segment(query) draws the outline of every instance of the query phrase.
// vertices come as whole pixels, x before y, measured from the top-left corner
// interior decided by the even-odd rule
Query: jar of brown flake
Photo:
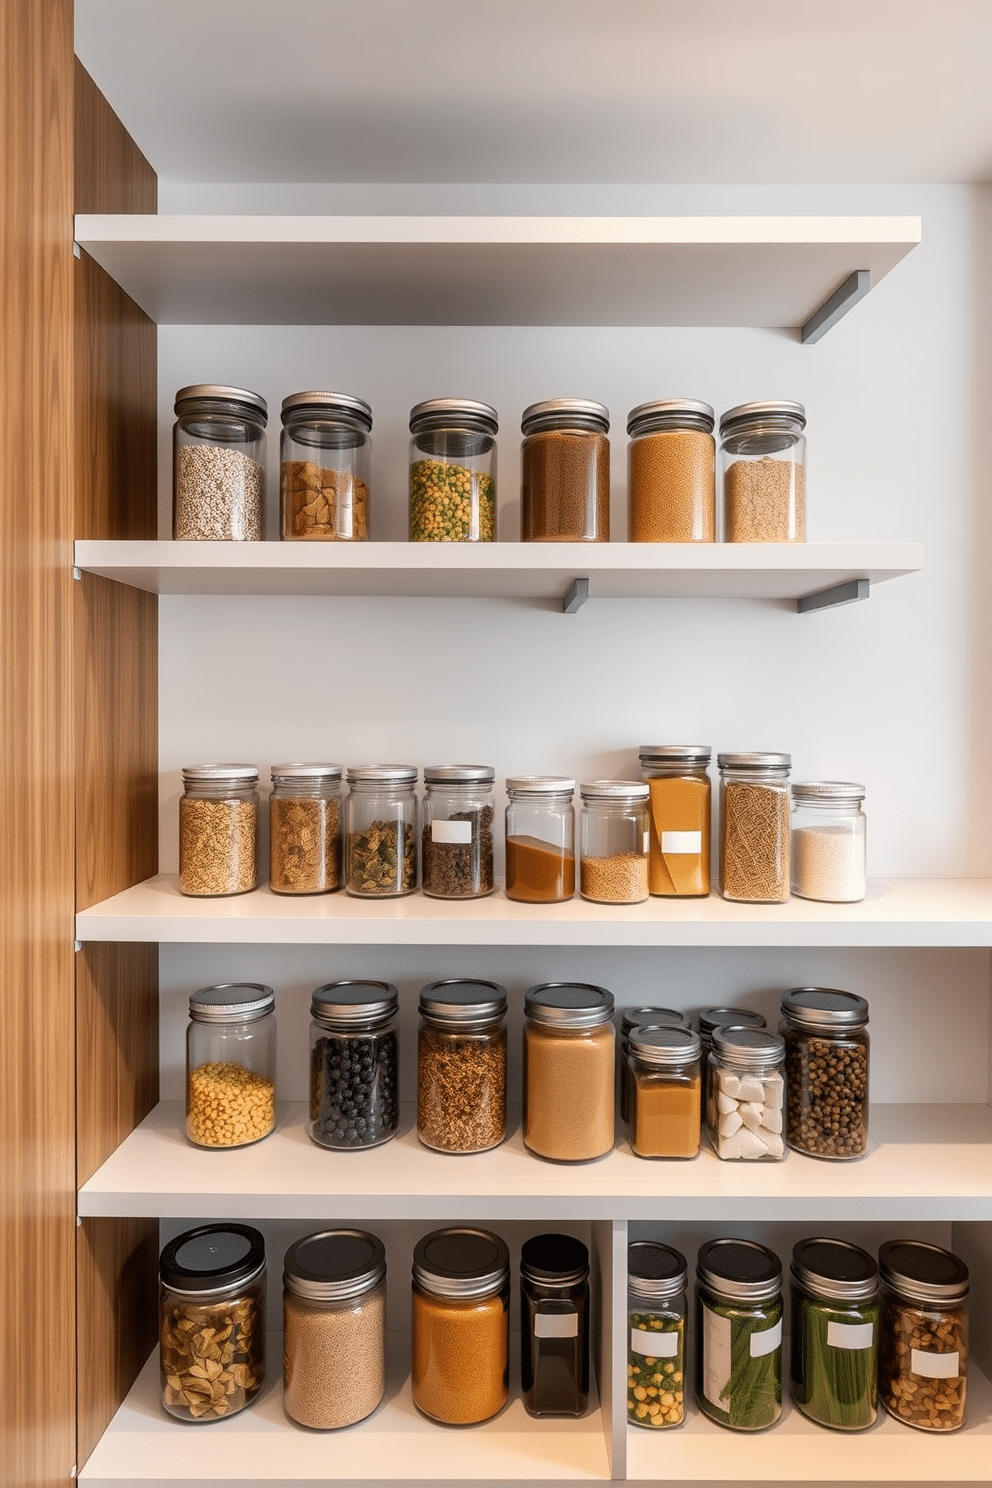
[[[726,412],[720,420],[720,470],[723,501],[725,541],[753,543],[801,543],[806,541],[806,414],[802,404],[788,401],[763,401],[739,405]]]
[[[292,763],[271,766],[272,791],[270,799],[270,886],[274,892],[286,894],[310,894],[325,893],[339,888],[341,881],[341,766],[336,764]]]
[[[282,403],[281,466],[280,473],[281,531],[282,540],[361,541],[367,540],[371,452],[369,435],[372,425],[372,409],[363,399],[342,393],[310,391],[291,394]]]
[[[442,1152],[465,1153],[484,1151],[501,1144],[506,1134],[507,1037],[506,1028],[506,989],[492,982],[451,979],[430,984],[421,990],[417,1078],[417,1135],[424,1145]]]
[[[250,390],[222,385],[201,384],[184,387],[176,393],[173,444],[173,535],[176,540],[257,541],[263,537],[267,400]]]
[[[720,754],[720,887],[724,898],[744,902],[786,902],[790,895],[790,820],[789,775],[792,757],[787,753],[750,752]]]
[[[626,425],[629,438],[628,461],[629,540],[635,542],[701,543],[715,541],[715,473],[714,410],[706,403],[688,399],[668,399],[644,403],[630,411]]]
[[[423,805],[422,853],[422,886],[425,894],[443,899],[465,899],[488,895],[494,889],[494,768],[482,765],[442,765],[424,767],[425,794]]]
[[[868,1148],[869,1086],[868,1001],[855,993],[831,988],[801,987],[782,994],[780,1030],[785,1040],[787,1098],[786,1141],[789,1146],[808,1155],[833,1160],[850,1160],[862,1156]]]
[[[521,481],[521,540],[526,541],[609,541],[610,531],[610,490],[609,411],[603,404],[584,399],[560,398],[531,404],[522,414]]]
[[[185,765],[182,771],[184,790],[179,807],[179,892],[192,896],[220,896],[238,894],[254,889],[257,881],[258,768],[244,764]]]

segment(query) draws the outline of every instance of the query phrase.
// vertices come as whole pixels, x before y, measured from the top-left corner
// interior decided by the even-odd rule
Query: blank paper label
[[[697,831],[662,831],[661,836],[661,851],[665,854],[686,854],[699,855],[702,850],[702,833]]]
[[[539,1312],[535,1315],[534,1322],[535,1337],[554,1338],[569,1338],[578,1336],[578,1313],[560,1314],[544,1314]]]
[[[431,825],[431,839],[433,843],[448,844],[466,844],[472,841],[472,823],[468,821],[456,821],[434,820]]]
[[[672,1358],[678,1356],[679,1336],[678,1331],[660,1332],[652,1332],[648,1330],[633,1329],[631,1333],[630,1347],[633,1352],[650,1357],[663,1358]]]
[[[852,1351],[868,1349],[873,1346],[874,1338],[873,1323],[853,1324],[845,1324],[828,1320],[827,1343],[829,1347]]]
[[[650,844],[650,831],[644,831],[642,835],[642,851],[645,855],[649,852]]]
[[[911,1372],[922,1377],[938,1379],[956,1378],[960,1371],[958,1352],[938,1354],[913,1348],[911,1352]]]
[[[749,1344],[750,1354],[753,1358],[765,1356],[773,1352],[780,1346],[782,1339],[782,1324],[780,1320],[772,1328],[750,1334]]]
[[[726,1400],[721,1400],[721,1394],[730,1382],[732,1365],[731,1342],[731,1321],[716,1314],[704,1305],[703,1312],[704,1333],[703,1338],[704,1364],[703,1377],[703,1392],[713,1405],[724,1411],[728,1409]]]

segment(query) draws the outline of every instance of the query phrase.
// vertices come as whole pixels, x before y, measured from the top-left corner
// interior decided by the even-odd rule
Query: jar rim
[[[180,416],[185,410],[185,403],[203,400],[207,401],[214,400],[240,403],[251,411],[262,415],[263,421],[267,421],[268,411],[267,403],[264,397],[250,390],[233,386],[214,384],[197,384],[184,387],[177,391],[174,402],[174,413]]]
[[[630,410],[627,419],[627,434],[632,437],[651,431],[652,425],[675,425],[681,420],[691,425],[696,432],[712,433],[715,425],[715,409],[705,401],[685,398],[655,400],[642,403]]]
[[[558,398],[536,402],[526,407],[521,416],[521,431],[524,436],[534,433],[558,428],[573,421],[583,426],[583,432],[609,433],[610,417],[608,407],[596,401],[578,398]]]
[[[712,1046],[715,1053],[729,1064],[736,1066],[745,1066],[757,1061],[775,1062],[784,1056],[784,1040],[781,1035],[767,1028],[734,1026],[730,1025],[715,1028],[712,1033]]]
[[[462,1299],[478,1298],[499,1291],[508,1282],[510,1271],[508,1247],[501,1237],[482,1228],[452,1227],[431,1232],[418,1241],[414,1251],[413,1279],[428,1291],[447,1298]]]
[[[857,804],[865,799],[866,789],[864,785],[852,782],[817,781],[813,782],[793,782],[791,788],[794,801],[845,804]]]
[[[501,1019],[507,1009],[507,996],[505,987],[493,982],[464,978],[441,979],[423,987],[420,994],[419,1009],[422,1014],[441,1023],[462,1025]],[[464,989],[460,994],[455,989]]]
[[[697,1020],[702,1037],[712,1037],[715,1030],[721,1027],[744,1026],[762,1028],[767,1026],[767,1019],[754,1009],[730,1007],[711,1007],[700,1011]]]
[[[609,991],[596,985],[570,981],[541,983],[530,988],[525,992],[524,1009],[526,1017],[543,1025],[576,1028],[592,1027],[611,1022],[614,1011],[614,997]]]
[[[520,1257],[520,1276],[540,1284],[565,1286],[577,1284],[588,1276],[590,1264],[588,1247],[580,1240],[565,1233],[545,1233],[530,1237],[522,1243]]]
[[[361,1229],[341,1228],[316,1232],[294,1242],[285,1253],[283,1279],[285,1286],[298,1296],[315,1301],[341,1300],[361,1295],[377,1286],[386,1276],[386,1261],[384,1245],[378,1237]]]
[[[792,1275],[799,1284],[829,1300],[866,1300],[875,1296],[878,1289],[878,1266],[870,1254],[854,1243],[830,1237],[814,1237],[797,1241],[793,1248]]]
[[[688,1280],[688,1264],[684,1255],[673,1247],[657,1241],[631,1241],[627,1248],[628,1282],[632,1290],[640,1294],[659,1299],[665,1299],[678,1295],[685,1290]]]
[[[389,1017],[397,1011],[399,1003],[398,989],[391,983],[369,979],[346,979],[316,987],[311,995],[311,1015],[322,1023],[361,1023]]]
[[[213,782],[219,783],[256,782],[259,777],[259,770],[257,766],[241,763],[225,763],[221,764],[202,764],[181,766],[181,772],[184,783]]]
[[[720,434],[739,431],[750,423],[778,419],[795,426],[797,433],[802,431],[806,424],[806,410],[802,403],[789,400],[759,400],[736,405],[722,414],[720,421]]]
[[[720,1238],[702,1245],[697,1257],[697,1280],[713,1291],[731,1300],[754,1301],[772,1300],[780,1295],[782,1280],[782,1267],[779,1258],[768,1248],[753,1240],[730,1238]]]
[[[647,799],[649,795],[649,787],[646,783],[620,780],[598,780],[579,784],[580,798],[585,801],[627,800],[638,801]]]
[[[508,777],[505,781],[505,789],[509,794],[520,795],[566,795],[571,796],[574,792],[576,782],[574,778],[550,776],[541,776]]]
[[[717,757],[718,766],[721,770],[726,769],[750,771],[771,770],[787,772],[791,769],[792,760],[791,754],[783,752],[755,751],[719,753]]]
[[[653,745],[645,744],[638,747],[639,763],[695,763],[708,764],[712,756],[712,749],[710,745]]]
[[[414,784],[418,781],[419,767],[391,764],[380,764],[365,766],[348,766],[346,777],[348,784]]]
[[[469,784],[485,784],[495,782],[495,768],[488,765],[472,765],[445,765],[425,766],[423,772],[425,785],[448,784],[452,785]]]
[[[640,1025],[632,1028],[628,1037],[629,1046],[632,1054],[647,1063],[662,1066],[678,1066],[694,1062],[699,1058],[701,1051],[701,1041],[698,1033],[680,1026]]]
[[[189,1014],[194,1021],[219,1023],[228,1022],[251,1022],[263,1017],[275,1008],[275,993],[272,987],[258,983],[240,982],[242,983],[216,984],[202,988],[189,995]],[[234,994],[240,992],[255,992],[256,996],[239,997]]]
[[[273,783],[301,783],[325,780],[340,781],[344,769],[340,764],[324,763],[283,763],[270,765],[270,776]]]
[[[365,400],[354,395],[325,391],[301,391],[287,396],[282,400],[281,413],[284,422],[287,415],[298,411],[315,413],[343,414],[364,425],[367,430],[371,429],[373,421],[371,405]]]
[[[443,429],[453,422],[464,422],[472,431],[495,435],[498,431],[498,414],[495,408],[481,401],[448,396],[424,400],[416,404],[411,410],[409,418],[410,432],[414,434],[432,429]]]
[[[677,1009],[657,1006],[639,1006],[622,1009],[621,1018],[621,1033],[626,1037],[634,1027],[682,1027],[692,1029],[691,1020],[687,1014]]]
[[[265,1269],[265,1244],[263,1234],[252,1226],[233,1222],[198,1226],[183,1232],[167,1243],[160,1254],[159,1275],[161,1283],[171,1291],[198,1295],[227,1291],[233,1286],[246,1284],[257,1278]],[[203,1261],[196,1265],[195,1251],[202,1243]]]
[[[913,1301],[938,1304],[962,1301],[969,1292],[969,1271],[967,1265],[953,1253],[928,1242],[904,1239],[897,1239],[881,1244],[878,1254],[879,1274],[888,1286]]]
[[[815,1028],[844,1027],[861,1027],[869,1022],[869,1006],[866,999],[857,994],[837,989],[817,987],[799,987],[784,992],[781,1001],[781,1013],[791,1021]]]

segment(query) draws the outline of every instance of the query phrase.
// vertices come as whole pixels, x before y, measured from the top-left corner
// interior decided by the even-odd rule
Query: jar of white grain
[[[262,539],[265,472],[265,433],[268,406],[261,395],[241,388],[207,384],[184,387],[176,393],[174,436],[174,539],[179,540],[256,541]]]
[[[865,786],[849,782],[809,782],[793,784],[791,834],[792,892],[807,899],[830,902],[853,902],[862,900],[866,893],[866,821],[862,805],[865,795]]]

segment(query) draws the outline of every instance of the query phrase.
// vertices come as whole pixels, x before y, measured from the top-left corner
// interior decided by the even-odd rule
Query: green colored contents
[[[782,1413],[782,1348],[781,1344],[782,1300],[778,1298],[750,1306],[717,1301],[704,1301],[699,1297],[697,1349],[697,1400],[702,1411],[719,1424],[742,1431],[758,1431],[775,1423]]]
[[[879,1304],[874,1300],[845,1305],[807,1297],[793,1288],[791,1382],[793,1400],[805,1415],[825,1426],[841,1430],[861,1430],[871,1425],[877,1417],[877,1375]]]
[[[435,459],[423,459],[410,466],[410,496],[409,537],[411,541],[493,541],[495,533],[495,485],[490,475]]]
[[[628,1320],[627,1416],[632,1423],[649,1428],[665,1428],[681,1424],[684,1419],[684,1319],[678,1315],[652,1312],[630,1312]]]

